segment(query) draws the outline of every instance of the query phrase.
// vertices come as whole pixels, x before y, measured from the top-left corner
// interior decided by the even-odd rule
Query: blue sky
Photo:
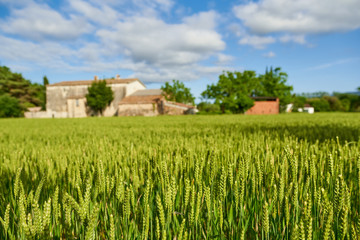
[[[234,71],[253,70],[262,74],[267,66],[280,67],[289,75],[288,82],[293,85],[295,93],[322,91],[354,91],[360,84],[360,0],[291,0],[229,1],[221,0],[211,1],[135,0],[131,1],[117,0],[66,0],[62,1],[46,0],[0,0],[0,65],[5,65],[32,81],[41,83],[45,74],[52,84],[59,81],[92,79],[96,75],[100,77],[112,77],[119,73],[121,77],[136,77],[143,81],[149,88],[158,88],[166,81],[177,79],[184,82],[198,98],[208,84],[216,82],[222,71]]]

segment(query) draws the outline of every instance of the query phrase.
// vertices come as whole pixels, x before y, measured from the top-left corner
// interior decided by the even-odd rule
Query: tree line
[[[293,103],[292,111],[296,112],[306,106],[312,106],[316,112],[328,112],[332,111],[355,112],[360,112],[360,86],[355,93],[342,93],[334,92],[332,95],[325,92],[307,93],[297,94],[292,93],[293,87],[287,84],[288,75],[279,68],[270,68],[270,70],[266,69],[265,73],[257,75],[255,71],[231,72],[227,71],[220,75],[217,83],[208,85],[205,91],[201,93],[202,102],[196,105],[201,114],[244,113],[254,105],[254,97],[277,97],[280,101],[280,111],[284,112],[286,108],[287,104]],[[189,89],[182,83],[177,80],[173,80],[172,86],[168,81],[162,88],[166,97],[170,100],[186,103],[194,104],[194,98]]]
[[[48,84],[48,80],[46,76],[44,78],[44,84],[31,83],[30,81],[25,79],[20,73],[13,73],[8,67],[4,66],[0,66],[0,117],[21,117],[26,110],[30,107],[40,107],[45,110],[46,100],[46,90],[45,85]]]
[[[199,114],[209,114],[244,113],[254,105],[254,97],[275,97],[279,98],[280,104],[280,111],[284,111],[287,104],[293,103],[293,112],[308,105],[313,106],[316,112],[335,111],[360,112],[360,96],[355,94],[345,93],[334,93],[331,95],[325,92],[293,94],[293,87],[287,83],[288,75],[278,67],[274,69],[266,69],[264,74],[258,74],[254,71],[246,70],[242,72],[236,71],[232,72],[228,71],[222,73],[219,77],[217,83],[207,85],[206,89],[201,93],[201,101],[196,107],[200,110]],[[45,75],[43,79],[43,84],[33,83],[26,79],[19,73],[13,73],[7,66],[0,66],[0,117],[21,117],[26,110],[30,107],[41,107],[44,111],[46,107],[46,85],[50,83]],[[93,111],[101,115],[106,106],[110,104],[113,99],[113,95],[111,88],[107,87],[105,81],[96,81],[89,88],[89,92],[86,96],[88,105]],[[195,98],[191,92],[191,89],[185,86],[184,83],[178,80],[172,80],[172,82],[166,82],[161,88],[167,100],[188,104],[195,105]],[[360,91],[360,87],[356,90]]]

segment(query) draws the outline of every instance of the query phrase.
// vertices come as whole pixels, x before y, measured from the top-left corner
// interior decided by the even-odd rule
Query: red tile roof
[[[152,95],[136,96],[130,95],[121,100],[122,101],[118,104],[120,105],[125,104],[140,104],[155,103],[165,98],[161,95]]]
[[[195,108],[195,106],[190,105],[182,103],[175,102],[169,101],[167,101],[168,103],[182,107],[189,108]]]
[[[93,80],[81,80],[77,81],[64,81],[52,84],[46,85],[49,86],[75,86],[86,85],[90,85],[95,81]],[[109,84],[123,84],[130,83],[135,81],[139,81],[142,85],[144,85],[139,79],[135,78],[132,78],[128,79],[105,79],[106,83]]]

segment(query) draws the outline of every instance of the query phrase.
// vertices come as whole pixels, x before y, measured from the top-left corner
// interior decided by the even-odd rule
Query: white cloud
[[[360,0],[344,0],[342,1],[336,0],[263,0],[258,2],[251,2],[236,6],[233,9],[236,17],[243,21],[244,25],[249,28],[253,32],[259,34],[264,34],[276,32],[289,32],[298,34],[319,33],[345,31],[356,29],[360,27]]]
[[[276,42],[276,40],[274,37],[270,36],[255,36],[246,35],[239,40],[239,44],[244,45],[250,45],[255,48],[258,49],[264,49],[266,45],[271,44]]]
[[[138,77],[145,82],[162,82],[177,79],[184,81],[193,80],[219,73],[226,67],[226,63],[232,60],[232,56],[220,53],[225,49],[226,45],[221,36],[216,30],[218,24],[219,16],[215,11],[202,12],[182,18],[179,24],[167,23],[159,17],[159,11],[165,11],[172,6],[173,2],[169,0],[136,0],[132,2],[132,6],[140,6],[137,13],[132,15],[133,8],[118,12],[109,6],[124,6],[128,3],[119,1],[115,2],[108,0],[104,3],[98,0],[85,1],[81,0],[68,0],[68,4],[55,10],[46,5],[33,2],[16,7],[10,6],[10,16],[4,20],[0,30],[7,34],[0,36],[0,58],[25,66],[41,67],[62,72],[98,72],[118,70],[124,70],[133,72],[133,76]],[[214,58],[218,60],[213,66],[202,62]],[[68,14],[63,14],[64,8]],[[71,41],[59,41],[57,40],[73,40]]]
[[[68,68],[69,65],[65,63],[67,60],[71,60],[75,55],[76,57],[76,52],[62,45],[55,43],[47,43],[37,44],[30,42],[15,39],[6,37],[0,36],[0,56],[1,58],[13,61],[28,62],[39,65],[57,69]],[[61,51],[58,50],[61,49]]]
[[[70,0],[69,2],[71,7],[75,10],[80,13],[88,19],[89,19],[93,22],[102,24],[103,25],[110,25],[110,26],[116,22],[121,15],[121,14],[116,11],[112,8],[107,5],[101,4],[93,5],[85,1],[79,0]]]
[[[235,36],[239,37],[245,35],[246,35],[246,31],[245,30],[240,24],[233,23],[229,25],[228,28]]]
[[[234,70],[228,67],[220,66],[203,66],[196,64],[192,65],[185,65],[177,67],[163,68],[156,68],[145,66],[137,65],[133,65],[134,73],[132,76],[140,79],[146,83],[149,82],[162,82],[169,81],[173,79],[178,79],[182,81],[189,81],[199,79],[203,77],[211,77],[220,74],[224,69],[229,70]]]
[[[187,17],[184,18],[183,21],[185,24],[194,28],[203,29],[211,29],[209,30],[215,29],[216,25],[217,27],[217,22],[219,19],[219,18],[218,14],[214,11],[209,11],[207,12],[201,12],[197,14]]]
[[[308,68],[308,70],[319,70],[329,68],[334,66],[339,65],[345,64],[350,62],[359,61],[360,58],[349,58],[347,59],[341,59],[336,61],[323,64],[315,66]]]
[[[306,43],[305,36],[303,35],[294,35],[286,34],[284,35],[279,38],[280,42],[286,43],[290,42],[294,42],[300,44],[304,44]]]
[[[268,52],[262,55],[265,57],[268,58],[272,58],[276,56],[277,55],[273,52],[272,51]]]
[[[156,18],[136,17],[118,23],[114,26],[115,30],[100,30],[96,33],[102,40],[104,45],[109,47],[114,54],[126,54],[136,62],[141,61],[151,64],[157,67],[192,64],[203,60],[225,48],[225,42],[221,39],[221,35],[216,32],[211,26],[207,24],[202,29],[201,26],[204,21],[204,15],[200,14],[184,20],[187,23],[175,24],[168,24],[161,20]],[[207,14],[208,22],[212,22],[215,14]],[[117,48],[117,52],[113,51]],[[121,48],[122,52],[119,52]]]
[[[220,53],[219,53],[217,57],[218,57],[218,64],[222,64],[227,63],[233,60],[234,58],[233,56]]]
[[[172,7],[174,3],[172,0],[133,0],[132,3],[139,8],[144,9],[150,10],[153,9],[164,11],[166,12],[170,10]]]
[[[82,35],[82,34],[90,32],[93,27],[83,19],[77,16],[72,16],[68,19],[63,16],[58,12],[43,4],[39,4],[31,2],[24,7],[19,9],[11,9],[11,13],[10,17],[1,22],[1,26],[0,29],[7,33],[18,35],[34,40],[54,39],[59,40],[66,40],[75,39]]]

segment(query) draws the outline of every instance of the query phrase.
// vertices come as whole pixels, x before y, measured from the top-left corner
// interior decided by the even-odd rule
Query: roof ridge
[[[63,81],[47,85],[48,86],[67,86],[86,85],[90,85],[97,80],[92,79],[94,80],[81,80]],[[123,78],[119,79],[113,78],[108,78],[106,79],[102,79],[104,80],[108,83],[106,84],[121,83],[128,83],[136,81],[139,81],[142,85],[146,86],[137,78]]]

